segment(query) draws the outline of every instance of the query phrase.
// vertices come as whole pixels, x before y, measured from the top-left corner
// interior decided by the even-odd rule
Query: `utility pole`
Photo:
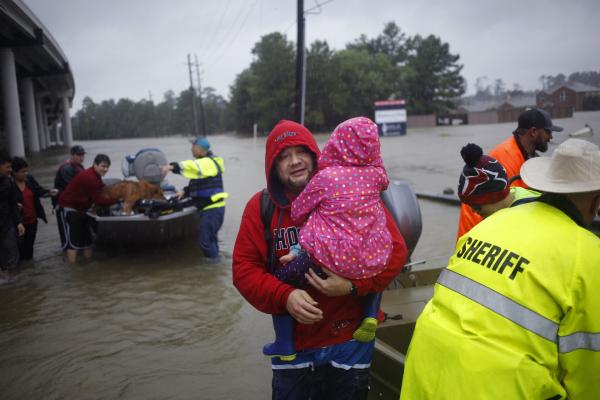
[[[190,88],[192,99],[193,122],[194,136],[198,136],[198,123],[197,119],[196,100],[195,92],[193,84],[192,75],[192,65],[190,57],[190,55],[188,52],[187,59],[187,63],[189,72]]]
[[[205,114],[203,104],[201,86],[200,74],[199,69],[199,65],[197,56],[195,53],[195,61],[197,77],[198,92],[199,104],[201,116],[201,120],[202,136],[206,136],[207,132],[206,131]]]
[[[304,74],[305,66],[305,41],[304,24],[305,20],[304,15],[304,4],[303,0],[297,0],[297,52],[296,75],[296,105],[295,113],[296,119],[300,124],[304,124],[304,104],[305,72]]]

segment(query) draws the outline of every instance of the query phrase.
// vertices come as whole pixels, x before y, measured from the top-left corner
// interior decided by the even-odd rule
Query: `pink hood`
[[[382,167],[383,163],[380,153],[380,143],[377,125],[368,118],[364,117],[356,117],[343,122],[336,127],[324,148],[318,161],[319,166],[319,170],[332,166],[369,166]]]

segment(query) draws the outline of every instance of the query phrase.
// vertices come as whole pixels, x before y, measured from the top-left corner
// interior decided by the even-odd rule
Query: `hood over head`
[[[383,166],[380,150],[380,143],[377,125],[367,117],[355,117],[347,120],[338,125],[333,132],[325,146],[319,160],[319,169],[332,166],[372,166],[379,167]]]
[[[280,120],[272,130],[266,140],[265,163],[265,172],[267,183],[267,188],[271,198],[274,203],[281,207],[285,207],[289,206],[289,202],[284,194],[283,188],[273,168],[277,156],[286,148],[296,146],[305,146],[313,155],[316,162],[321,152],[311,132],[304,126],[295,122],[287,120]]]

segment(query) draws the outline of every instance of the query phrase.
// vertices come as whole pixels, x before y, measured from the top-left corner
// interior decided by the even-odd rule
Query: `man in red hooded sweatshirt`
[[[301,290],[280,281],[270,273],[280,266],[278,259],[289,252],[290,246],[298,243],[298,227],[290,217],[291,203],[305,187],[316,168],[316,161],[320,152],[312,134],[303,126],[291,121],[282,120],[273,129],[266,141],[265,170],[267,181],[268,200],[273,206],[269,229],[265,230],[261,215],[265,208],[261,206],[262,191],[255,194],[248,202],[243,214],[233,253],[233,283],[247,301],[260,311],[270,314],[290,314],[297,322],[294,334],[296,356],[293,360],[285,361],[277,357],[272,358],[273,379],[272,383],[273,399],[367,399],[369,384],[369,370],[375,342],[357,342],[352,337],[363,317],[361,297],[373,292],[381,292],[401,270],[407,259],[407,250],[403,239],[391,216],[386,210],[387,226],[392,237],[393,250],[387,268],[376,276],[366,279],[349,280],[327,271],[328,279],[322,279],[311,270],[307,277],[310,287]],[[266,237],[266,232],[271,233],[271,246]],[[383,316],[380,309],[379,320]]]

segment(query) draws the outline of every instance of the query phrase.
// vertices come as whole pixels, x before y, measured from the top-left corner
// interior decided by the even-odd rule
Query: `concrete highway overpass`
[[[24,156],[26,152],[37,152],[53,145],[64,145],[70,147],[73,141],[69,109],[72,104],[75,88],[74,79],[66,56],[49,31],[22,0],[0,0],[0,148],[6,148],[11,156]]]

